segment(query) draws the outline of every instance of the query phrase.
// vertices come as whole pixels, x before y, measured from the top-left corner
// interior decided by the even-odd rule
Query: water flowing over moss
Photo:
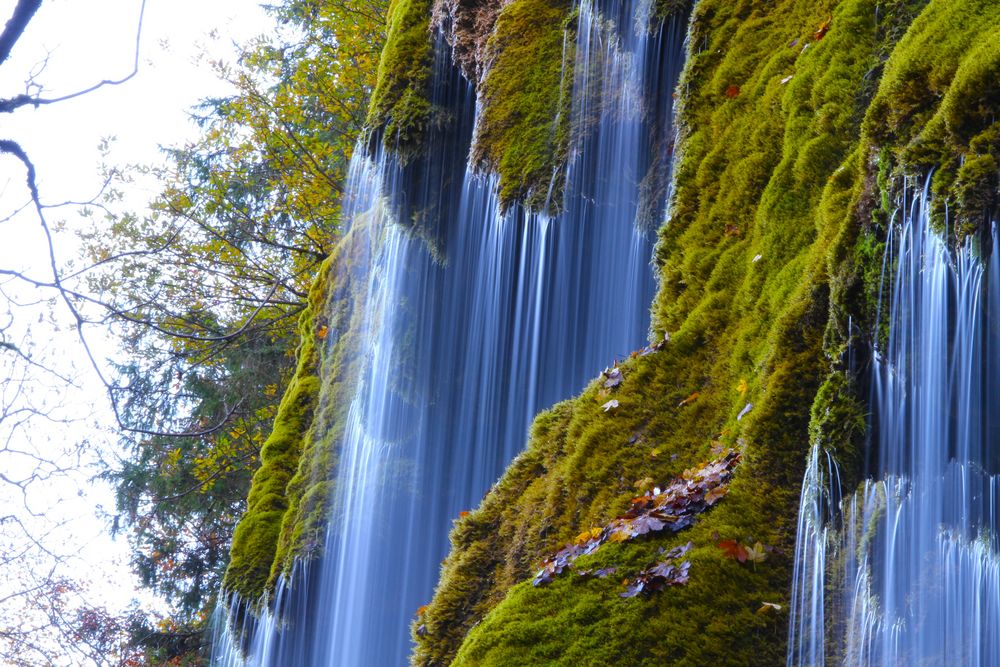
[[[347,405],[346,396],[356,367],[357,319],[362,316],[364,287],[367,277],[362,274],[365,263],[356,256],[365,251],[367,227],[361,219],[340,241],[316,277],[309,295],[309,304],[300,317],[301,343],[297,351],[297,370],[285,392],[272,431],[261,452],[262,463],[253,480],[246,511],[234,534],[231,559],[223,584],[227,592],[237,594],[243,601],[255,601],[274,588],[276,578],[290,567],[296,557],[315,557],[321,545],[329,511],[330,486],[337,453],[331,444],[339,440]]]

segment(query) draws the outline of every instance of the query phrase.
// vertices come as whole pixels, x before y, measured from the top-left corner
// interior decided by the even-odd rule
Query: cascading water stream
[[[239,641],[226,621],[218,623],[213,659],[215,665],[403,665],[411,648],[409,624],[417,607],[431,597],[453,518],[476,505],[524,443],[531,417],[540,409],[571,395],[605,366],[643,344],[654,290],[651,229],[640,220],[662,218],[669,167],[671,96],[682,62],[684,20],[672,19],[652,31],[633,28],[650,24],[642,0],[611,0],[599,11],[586,0],[579,7],[574,67],[573,115],[593,123],[575,145],[567,170],[562,212],[553,218],[514,207],[501,215],[494,180],[462,167],[475,120],[472,88],[457,79],[447,51],[439,45],[437,100],[454,112],[462,139],[432,138],[427,163],[445,171],[450,160],[460,169],[416,188],[390,157],[365,158],[359,149],[350,174],[345,219],[355,220],[351,272],[367,276],[359,378],[337,453],[337,477],[323,559],[317,563],[298,565],[280,585],[270,606],[248,620]],[[440,214],[431,229],[435,247],[400,223],[408,211],[425,208],[431,199]]]
[[[912,201],[891,245],[896,268],[891,292],[888,342],[884,350],[876,349],[873,364],[873,408],[876,416],[877,474],[838,504],[839,490],[824,480],[819,452],[814,450],[804,482],[797,544],[788,665],[960,665],[974,667],[1000,664],[1000,558],[997,554],[1000,482],[997,472],[1000,394],[1000,286],[996,233],[984,242],[985,254],[968,241],[954,253],[929,225],[927,188]],[[833,474],[837,465],[829,458],[824,468]]]

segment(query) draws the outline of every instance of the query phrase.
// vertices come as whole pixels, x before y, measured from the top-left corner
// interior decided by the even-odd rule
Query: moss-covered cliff
[[[983,2],[740,2],[701,0],[691,21],[689,60],[680,92],[680,151],[671,216],[661,230],[657,258],[661,286],[654,308],[654,339],[668,333],[671,341],[658,353],[624,363],[625,382],[614,391],[621,407],[605,413],[600,383],[538,418],[527,448],[476,511],[458,521],[435,598],[415,622],[416,665],[594,664],[771,665],[784,663],[789,580],[801,473],[810,442],[817,439],[841,459],[849,478],[859,472],[865,416],[857,371],[842,366],[849,343],[863,360],[868,341],[851,334],[870,330],[880,239],[901,177],[937,166],[936,201],[952,209],[965,230],[975,228],[996,205],[994,120],[997,65],[992,56],[1000,11]],[[666,549],[692,541],[690,583],[645,598],[622,599],[620,580],[563,576],[547,587],[534,587],[529,578],[542,559],[581,531],[602,524],[627,509],[635,480],[667,481],[710,455],[720,441],[745,453],[730,492],[692,528],[674,536],[612,546],[577,562],[580,568],[618,567],[619,577],[639,571]],[[774,548],[763,562],[740,564],[718,547],[726,539]]]
[[[902,177],[935,170],[933,185],[938,212],[950,211],[959,234],[972,234],[997,207],[1000,88],[1000,6],[985,0],[699,0],[691,16],[688,63],[677,93],[679,130],[674,195],[655,256],[660,285],[653,307],[653,339],[670,341],[621,365],[623,383],[606,389],[600,381],[536,418],[527,447],[476,510],[458,520],[436,594],[414,623],[415,665],[783,664],[798,494],[808,448],[817,440],[842,460],[847,482],[860,471],[865,420],[864,361],[875,305],[881,245]],[[477,4],[395,0],[370,117],[388,146],[410,157],[437,113],[430,101],[431,25],[443,26],[467,75],[476,77],[482,107],[472,155],[500,176],[501,199],[541,205],[539,195],[562,167],[570,130],[561,125],[567,88],[565,31],[574,29],[572,7],[557,0],[512,0],[494,13]],[[248,514],[237,531],[226,587],[252,600],[319,532],[337,432],[315,434],[310,427],[315,410],[339,410],[337,401],[317,408],[318,369],[325,364],[334,381],[350,382],[345,350],[324,342],[330,331],[349,331],[361,304],[349,274],[331,270],[317,281],[313,310],[304,316],[298,375],[289,389],[254,483]],[[617,567],[616,576],[597,580],[565,574],[544,587],[530,581],[542,560],[578,534],[624,513],[638,489],[668,482],[724,447],[734,447],[744,455],[727,495],[680,533],[606,546],[576,563],[579,568]],[[660,552],[691,541],[689,582],[645,597],[623,599],[621,581],[656,561]],[[741,564],[718,545],[727,540],[766,547],[763,558]],[[353,246],[347,237],[331,263],[341,263]],[[333,304],[329,323],[316,318],[325,300]],[[661,13],[683,9],[683,3],[662,2]],[[846,365],[848,347],[858,363]],[[601,409],[613,397],[618,408]]]

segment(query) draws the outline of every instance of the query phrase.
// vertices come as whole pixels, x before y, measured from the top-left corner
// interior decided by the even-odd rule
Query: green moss
[[[682,16],[689,12],[693,3],[689,0],[656,0],[652,13],[654,20],[662,20],[674,16]]]
[[[479,87],[481,108],[473,150],[473,159],[482,166],[496,172],[499,177],[499,193],[502,207],[520,201],[536,209],[560,200],[558,191],[550,198],[550,184],[562,182],[559,175],[565,163],[570,121],[570,92],[573,81],[573,29],[570,3],[566,0],[514,0],[504,6],[497,18],[494,31],[486,46],[486,60],[491,63]]]
[[[382,129],[385,146],[396,153],[404,163],[421,154],[427,132],[434,123],[439,122],[442,112],[430,100],[430,92],[433,58],[433,46],[430,28],[431,4],[428,0],[391,0],[388,12],[387,38],[379,63],[377,80],[368,111],[367,126],[374,129]]]
[[[1000,6],[987,0],[965,0],[961,2],[930,2],[898,45],[886,65],[885,76],[863,125],[872,144],[886,149],[898,175],[935,171],[932,186],[935,223],[943,229],[947,218],[959,239],[976,231],[997,212],[996,173],[992,170],[1000,144],[1000,128],[994,111],[1000,103],[1000,43],[995,39],[1000,17]]]

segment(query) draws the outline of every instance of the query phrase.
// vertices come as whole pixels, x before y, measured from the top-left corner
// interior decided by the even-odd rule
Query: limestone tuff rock
[[[498,14],[505,3],[498,0],[435,0],[432,7],[432,30],[438,30],[452,48],[452,56],[456,65],[460,67],[465,77],[470,81],[475,83],[481,80],[486,68],[486,45],[493,31]]]

